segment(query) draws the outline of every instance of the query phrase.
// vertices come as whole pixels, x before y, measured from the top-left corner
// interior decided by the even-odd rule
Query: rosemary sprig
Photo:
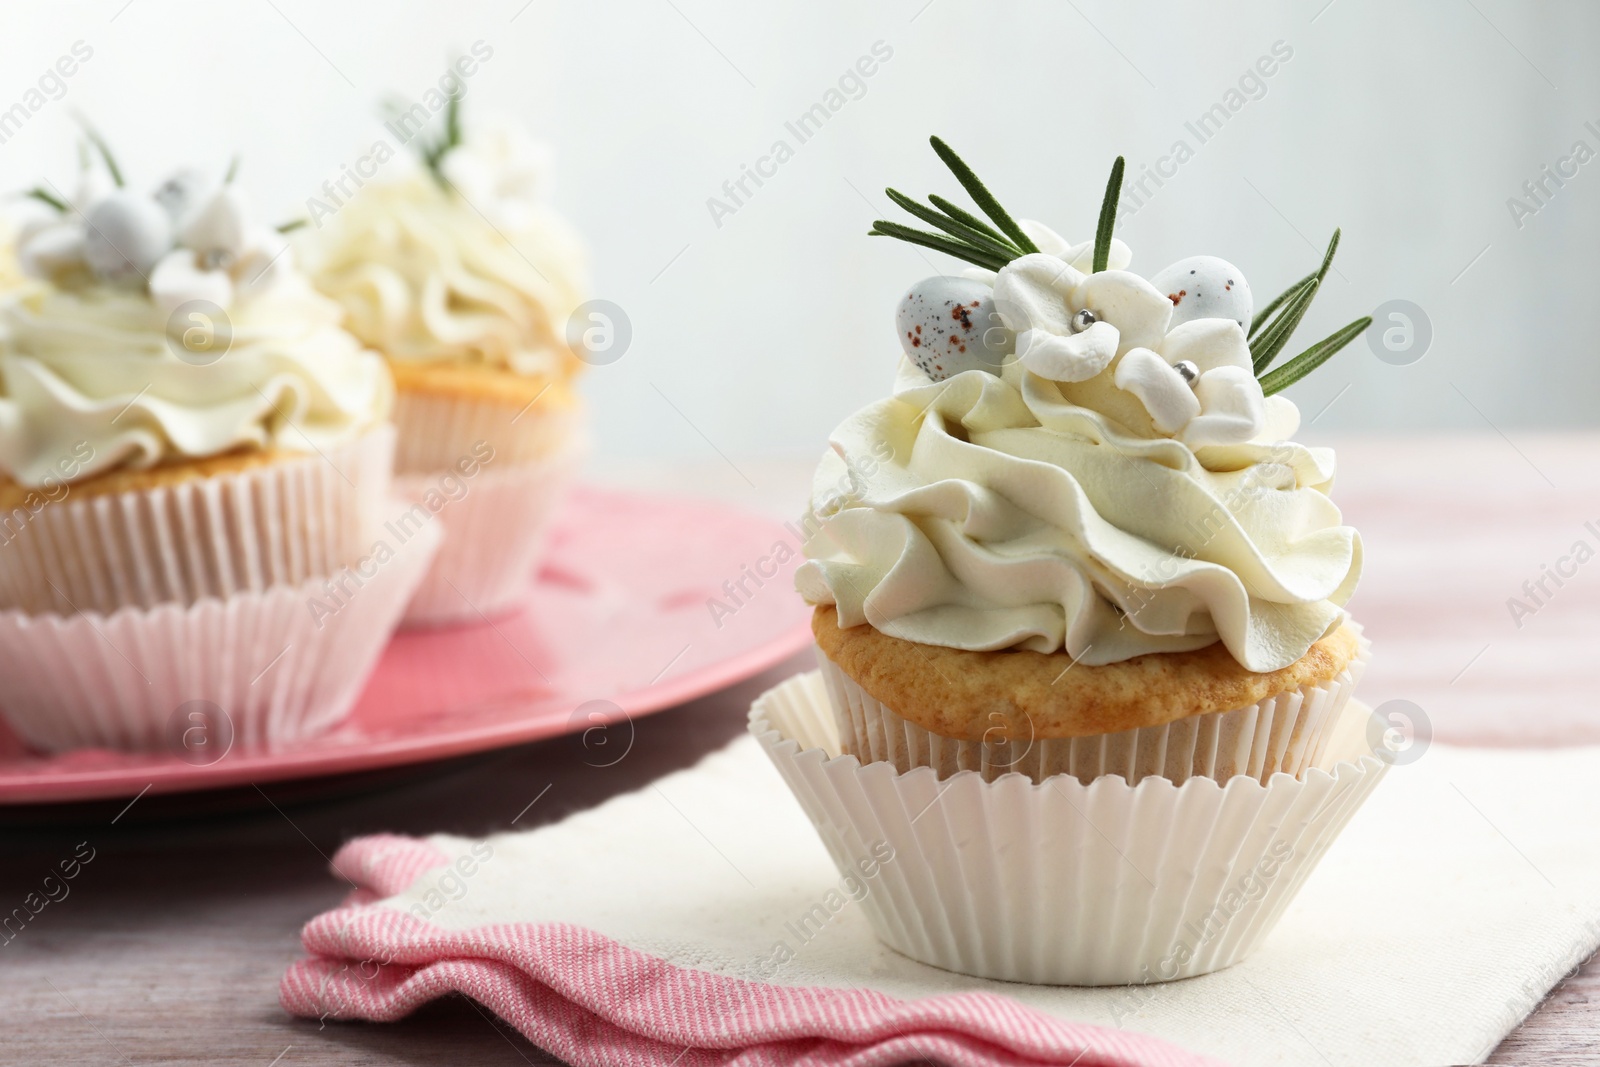
[[[442,170],[442,162],[447,153],[462,143],[462,131],[460,114],[462,94],[454,91],[447,99],[443,128],[436,138],[418,138],[416,142],[420,158],[438,185],[448,191],[452,188]],[[385,103],[384,108],[391,117],[405,114],[404,100],[395,99]]]
[[[1374,320],[1368,315],[1351,323],[1311,347],[1287,363],[1259,379],[1264,395],[1272,395],[1283,390],[1311,373],[1367,329]]]
[[[1012,260],[1039,250],[967,164],[939,138],[931,137],[930,142],[936,152],[988,218],[989,222],[935,194],[928,197],[931,208],[892,188],[885,190],[891,201],[916,218],[933,226],[942,233],[918,229],[885,220],[876,220],[868,234],[874,236],[888,236],[942,252],[989,270],[997,271]]]
[[[115,186],[121,188],[125,186],[124,178],[115,158],[108,145],[96,129],[85,122],[83,128],[85,136],[99,154]]]
[[[933,226],[942,234],[881,220],[875,221],[868,235],[888,236],[942,252],[990,270],[998,270],[1020,256],[1039,252],[1038,248],[973,171],[943,140],[931,136],[930,145],[987,217],[987,221],[935,193],[927,197],[932,209],[895,189],[885,189],[891,201],[917,219]],[[1094,250],[1093,271],[1106,270],[1125,166],[1125,159],[1119,156],[1114,163],[1101,208]]]
[[[1111,244],[1125,165],[1124,157],[1118,156],[1113,165],[1104,196],[1097,225],[1091,272],[1097,273],[1107,269]]]
[[[993,240],[1003,243],[1011,243],[1009,239],[982,219],[948,200],[936,194],[930,194],[928,198],[933,205],[952,219],[984,233]]]
[[[943,140],[934,135],[929,141],[932,147],[979,207],[1012,242],[1025,253],[1037,253],[1039,249],[998,202],[972,170]]]
[[[1282,311],[1249,342],[1253,371],[1258,377],[1271,363],[1286,344],[1304,316],[1320,287],[1320,280],[1313,274],[1292,287],[1282,305]]]
[[[439,185],[450,190],[450,182],[446,181],[442,168],[446,153],[461,143],[461,93],[451,93],[445,104],[445,130],[435,142],[422,146],[422,160]]]
[[[70,209],[66,203],[42,187],[33,187],[20,195],[36,200],[50,206],[58,212],[64,214]]]
[[[1298,281],[1287,289],[1254,316],[1247,336],[1253,339],[1271,315],[1307,281],[1314,278],[1320,283],[1325,277],[1340,242],[1341,231],[1336,228],[1319,268]]]
[[[935,226],[958,239],[983,248],[987,248],[1008,261],[1020,255],[1020,250],[1004,239],[992,236],[987,232],[922,205],[899,191],[889,187],[886,192],[892,201],[913,216]]]
[[[1371,324],[1370,317],[1352,323],[1312,346],[1278,369],[1268,372],[1268,368],[1281,352],[1304,317],[1328,272],[1340,242],[1341,230],[1335,229],[1319,267],[1283,292],[1253,318],[1248,337],[1253,369],[1265,395],[1272,395],[1305,377],[1347,345]]]
[[[1009,260],[972,245],[947,237],[884,220],[877,220],[868,236],[887,236],[942,252],[994,271],[1000,270]]]

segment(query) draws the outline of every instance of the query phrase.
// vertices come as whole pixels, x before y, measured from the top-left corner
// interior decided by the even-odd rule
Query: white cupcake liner
[[[429,524],[404,543],[385,537],[389,555],[370,541],[353,566],[297,584],[282,584],[184,605],[167,602],[152,609],[124,608],[110,614],[32,615],[16,610],[0,612],[0,713],[28,745],[48,751],[85,747],[170,751],[194,762],[214,762],[185,741],[189,724],[204,724],[213,734],[223,716],[233,745],[274,747],[322,732],[348,713],[436,550],[441,531]],[[187,717],[198,708],[202,719]]]
[[[471,455],[485,443],[494,448],[494,463],[501,467],[537,463],[565,447],[582,425],[581,409],[574,404],[548,408],[537,402],[523,409],[502,400],[403,389],[397,393],[393,419],[400,432],[394,468],[398,474],[424,474],[451,468],[464,456]]]
[[[1197,775],[1180,786],[1155,775],[1134,786],[1115,775],[1085,785],[1069,774],[1038,784],[1017,773],[989,781],[969,770],[943,780],[929,766],[902,773],[889,764],[840,755],[837,725],[819,672],[790,679],[754,702],[749,726],[807,813],[841,873],[853,873],[858,860],[893,850],[861,905],[879,939],[899,952],[933,966],[984,978],[1055,985],[1117,985],[1162,981],[1208,973],[1240,961],[1261,943],[1347,821],[1381,779],[1386,767],[1364,744],[1367,709],[1347,702],[1329,748],[1342,757],[1328,770],[1313,767],[1299,778],[1279,773],[1263,784],[1242,774],[1223,784]]]
[[[476,622],[512,611],[525,601],[529,583],[559,508],[581,465],[586,450],[574,444],[538,463],[501,469],[491,466],[472,477],[443,482],[451,470],[428,475],[404,475],[396,478],[396,493],[412,503],[408,513],[420,517],[419,506],[429,515],[427,501],[442,505],[435,515],[445,534],[442,546],[408,607],[402,624],[409,626],[434,626]],[[445,493],[446,486],[457,489],[457,500]]]
[[[904,772],[920,766],[932,767],[942,779],[965,770],[977,771],[987,782],[1014,771],[1037,783],[1057,774],[1070,774],[1085,784],[1102,775],[1119,775],[1135,786],[1146,777],[1161,776],[1179,785],[1194,775],[1223,781],[1240,774],[1264,782],[1277,772],[1299,775],[1311,767],[1326,766],[1328,734],[1357,685],[1370,657],[1370,643],[1362,636],[1356,658],[1330,681],[1280,694],[1244,708],[1186,717],[1165,725],[1079,737],[987,742],[945,738],[905,719],[874,698],[817,648],[817,658],[837,717],[843,752],[867,762],[886,761]]]
[[[396,430],[387,423],[335,448],[280,459],[260,467],[150,489],[76,497],[71,493],[31,515],[0,548],[0,610],[111,613],[123,607],[153,608],[164,603],[191,605],[204,598],[229,598],[239,593],[297,584],[354,561],[372,544],[376,514],[388,490]]]

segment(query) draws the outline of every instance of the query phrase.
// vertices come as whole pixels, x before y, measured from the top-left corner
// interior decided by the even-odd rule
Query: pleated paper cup
[[[835,712],[843,751],[866,762],[885,761],[901,771],[930,766],[943,779],[964,770],[976,771],[987,781],[1015,771],[1037,783],[1058,774],[1071,774],[1084,784],[1104,775],[1120,775],[1133,785],[1153,775],[1181,784],[1194,775],[1225,781],[1240,774],[1264,783],[1275,773],[1299,775],[1309,768],[1327,765],[1329,730],[1337,722],[1370,658],[1370,642],[1361,637],[1356,656],[1343,671],[1325,683],[1289,691],[1240,709],[1185,717],[1168,724],[1108,734],[992,742],[951,739],[921,728],[875,699],[817,648],[817,659]]]
[[[1222,783],[1196,775],[1180,785],[1154,775],[1133,786],[1119,776],[1103,776],[1086,785],[1067,773],[1036,783],[1017,773],[989,780],[972,770],[942,780],[931,766],[902,772],[886,761],[865,763],[842,751],[824,680],[815,672],[790,679],[754,702],[749,727],[807,813],[841,873],[853,873],[862,857],[878,857],[881,872],[861,904],[877,936],[890,947],[920,962],[976,977],[1052,985],[1119,985],[1163,981],[1209,973],[1245,959],[1263,941],[1348,820],[1381,779],[1386,767],[1365,744],[1368,709],[1346,702],[1328,742],[1332,765],[1259,781],[1241,774]]]
[[[15,609],[0,613],[0,713],[29,746],[54,751],[85,747],[169,751],[195,762],[213,762],[188,742],[197,725],[215,745],[220,731],[229,745],[274,748],[326,731],[349,712],[436,550],[441,531],[428,525],[404,542],[388,539],[389,552],[367,554],[328,576],[184,604],[168,603],[149,609],[126,607],[110,614],[32,615]]]
[[[205,598],[227,599],[239,594],[301,583],[358,559],[372,545],[378,512],[389,488],[395,429],[385,424],[335,448],[282,458],[259,467],[142,490],[66,497],[45,505],[0,542],[0,608],[34,613],[64,612],[112,613],[123,607],[151,609],[163,604],[191,605]]]
[[[529,583],[559,508],[587,452],[579,443],[574,443],[536,463],[502,468],[491,466],[471,477],[445,481],[450,471],[429,475],[402,475],[396,479],[396,492],[413,503],[412,508],[440,505],[435,515],[444,532],[443,545],[405,613],[405,626],[437,626],[477,622],[513,611],[525,601]]]
[[[480,397],[402,388],[398,391],[393,419],[400,432],[394,467],[398,474],[426,474],[451,468],[465,456],[480,454],[485,443],[493,449],[495,464],[501,467],[539,463],[567,447],[582,428],[581,409],[574,405],[561,406],[534,404],[524,407],[490,396]]]

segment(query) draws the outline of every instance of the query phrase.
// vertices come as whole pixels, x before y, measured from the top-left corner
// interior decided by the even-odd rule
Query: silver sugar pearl
[[[1071,327],[1074,332],[1084,332],[1097,322],[1098,318],[1092,310],[1086,308],[1077,312],[1071,319]]]
[[[1193,361],[1184,360],[1174,364],[1174,368],[1192,388],[1201,374],[1197,366]]]

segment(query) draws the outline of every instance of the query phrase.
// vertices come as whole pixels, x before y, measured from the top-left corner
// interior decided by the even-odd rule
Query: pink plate
[[[791,589],[799,549],[794,533],[770,520],[699,502],[580,488],[574,493],[552,536],[548,557],[520,612],[466,627],[402,632],[393,639],[349,720],[321,737],[277,751],[234,750],[208,765],[195,765],[175,754],[80,750],[50,757],[29,752],[0,722],[0,804],[50,803],[220,788],[260,782],[342,774],[451,757],[540,739],[664,709],[736,683],[789,657],[809,642],[808,610]]]

